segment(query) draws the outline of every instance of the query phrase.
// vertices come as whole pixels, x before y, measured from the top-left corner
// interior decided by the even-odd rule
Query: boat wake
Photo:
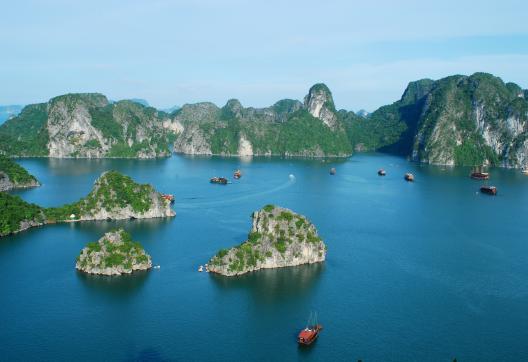
[[[190,202],[185,202],[177,203],[175,207],[176,210],[181,209],[193,209],[208,208],[233,204],[238,202],[271,194],[284,190],[291,186],[296,182],[295,178],[290,177],[288,181],[270,189],[252,193],[243,192],[245,193],[237,195],[232,195],[227,194],[225,198],[206,201]],[[189,200],[195,200],[199,198],[193,197],[191,198],[183,198]]]

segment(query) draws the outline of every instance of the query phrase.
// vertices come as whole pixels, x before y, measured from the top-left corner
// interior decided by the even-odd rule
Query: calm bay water
[[[196,158],[177,156],[162,160],[64,160],[30,159],[18,161],[44,184],[39,188],[15,192],[28,201],[49,206],[75,201],[89,192],[95,179],[105,170],[114,169],[176,196],[175,219],[119,222],[92,222],[50,225],[0,239],[0,360],[66,360],[287,361],[298,360],[323,361],[449,361],[456,357],[461,361],[528,361],[528,244],[526,216],[528,211],[528,178],[515,170],[492,169],[492,183],[498,187],[499,196],[491,197],[478,193],[479,182],[468,179],[468,168],[447,169],[417,165],[391,155],[357,155],[348,160],[323,162],[302,160],[255,159],[247,163],[235,158]],[[234,279],[196,272],[219,249],[243,242],[249,230],[251,212],[271,202],[306,215],[317,227],[329,250],[325,264],[261,271]],[[74,271],[74,262],[82,247],[118,225],[128,230],[162,268],[119,278],[87,276]],[[294,337],[304,325],[311,310],[316,310],[325,329],[312,348],[298,348]],[[230,176],[237,167],[244,172],[242,179],[226,186],[208,184],[209,177]],[[405,183],[402,175],[409,170],[415,174],[416,183]],[[387,177],[378,177],[376,172],[381,166],[387,170]],[[337,176],[328,175],[329,167],[337,167]]]

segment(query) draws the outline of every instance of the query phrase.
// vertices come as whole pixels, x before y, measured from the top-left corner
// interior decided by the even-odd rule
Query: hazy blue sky
[[[325,82],[332,91],[338,108],[371,110],[398,99],[409,81],[427,77],[435,79],[455,73],[468,74],[478,71],[489,72],[528,88],[528,0],[500,0],[386,1],[286,1],[165,1],[161,0],[139,1],[54,1],[1,0],[0,8],[0,104],[24,104],[45,101],[56,95],[72,92],[102,92],[112,99],[142,97],[158,108],[207,100],[223,105],[228,98],[239,98],[244,106],[267,106],[282,98],[302,98],[313,83]]]

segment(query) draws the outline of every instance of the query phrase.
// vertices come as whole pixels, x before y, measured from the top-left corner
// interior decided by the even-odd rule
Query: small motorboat
[[[175,199],[174,196],[172,194],[163,194],[162,197],[164,199],[172,204],[172,202],[173,204]]]
[[[379,176],[384,176],[386,175],[386,171],[383,169],[379,169],[377,173],[378,173]]]
[[[414,175],[411,173],[406,173],[404,177],[405,180],[410,182],[414,181]]]
[[[198,269],[199,272],[203,272],[203,267],[201,264]]]
[[[234,173],[234,175],[233,175],[235,179],[239,179],[242,175],[242,174],[240,170],[236,170]]]
[[[528,175],[528,167],[525,167],[521,169],[521,171],[524,175]]]
[[[329,172],[330,172],[330,175],[335,175],[336,173],[336,169],[335,168],[331,168]]]
[[[489,195],[493,195],[493,196],[497,195],[497,188],[494,186],[489,186],[483,185],[485,186],[481,186],[480,190],[481,192]]]
[[[228,182],[227,178],[221,177],[214,177],[210,179],[210,183],[218,184],[222,184],[224,185],[228,183]]]
[[[156,265],[152,268],[156,269],[160,269],[160,265]]]
[[[317,319],[317,313],[311,313],[306,327],[302,330],[300,332],[297,339],[299,344],[304,345],[311,345],[317,338],[319,334],[323,328],[322,325],[318,324]]]

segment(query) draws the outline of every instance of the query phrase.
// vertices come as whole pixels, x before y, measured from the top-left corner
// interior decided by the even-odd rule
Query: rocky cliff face
[[[313,86],[310,89],[304,100],[304,106],[313,117],[323,120],[324,124],[333,129],[337,129],[337,116],[336,111],[331,93],[327,86],[321,83]]]
[[[9,177],[5,172],[1,171],[0,172],[0,191],[7,191],[12,189],[21,188],[27,188],[36,187],[40,186],[40,184],[36,179],[26,182],[15,182],[9,178]]]
[[[208,270],[226,276],[234,276],[265,268],[276,268],[321,262],[325,260],[326,252],[326,246],[320,238],[314,225],[305,217],[285,208],[269,205],[252,214],[252,227],[247,241],[236,247],[226,250],[222,250],[208,262]]]
[[[176,216],[170,205],[170,202],[164,199],[161,194],[148,184],[137,184],[130,178],[115,171],[104,172],[95,182],[91,192],[77,204],[79,211],[74,220],[107,220],[138,219]]]
[[[237,156],[269,155],[315,157],[351,155],[351,148],[334,106],[331,94],[326,85],[318,84],[311,88],[309,93],[305,98],[305,104],[295,100],[286,99],[279,101],[269,108],[244,108],[238,100],[230,99],[223,108],[219,108],[210,103],[202,103],[191,105],[186,105],[173,115],[172,123],[182,124],[183,130],[175,141],[174,148],[175,152],[190,154]]]
[[[45,156],[61,158],[73,157],[90,158],[117,157],[150,158],[167,156],[171,153],[168,148],[169,135],[178,133],[182,129],[171,123],[167,114],[131,101],[120,101],[112,104],[102,94],[69,94],[53,98],[48,103],[41,105],[32,105],[25,107],[21,114],[13,118],[0,127],[0,139],[3,143],[0,147],[0,152],[14,156]],[[29,144],[23,148],[19,146],[25,143]]]
[[[414,139],[412,156],[415,160],[434,164],[453,165],[495,165],[507,167],[523,167],[528,160],[528,104],[520,87],[510,83],[505,85],[500,79],[487,74],[477,73],[469,77],[463,76],[454,76],[437,81],[426,96],[418,124],[418,131]]]
[[[76,269],[83,272],[91,274],[110,275],[119,275],[132,273],[133,271],[150,269],[152,265],[151,257],[143,249],[140,244],[132,241],[130,235],[123,230],[119,229],[107,233],[96,242],[89,243],[81,252],[76,261]]]
[[[426,79],[410,83],[400,100],[391,105],[382,107],[373,113],[358,131],[373,129],[371,136],[379,138],[378,144],[381,149],[410,156],[413,160],[432,164],[453,165],[493,165],[507,167],[524,167],[528,161],[528,101],[525,97],[525,92],[514,83],[504,83],[501,79],[485,73],[476,73],[470,76],[455,75],[435,81]]]
[[[78,95],[67,95],[54,98],[48,103],[48,113],[47,128],[49,137],[49,141],[47,145],[49,152],[49,156],[58,158],[71,157],[77,155],[90,158],[99,158],[106,154],[111,148],[110,139],[105,139],[101,130],[95,128],[92,124],[92,119],[89,108],[104,107],[110,104],[104,95],[96,94],[87,94],[79,97]],[[97,144],[97,147],[91,147],[92,144]]]

